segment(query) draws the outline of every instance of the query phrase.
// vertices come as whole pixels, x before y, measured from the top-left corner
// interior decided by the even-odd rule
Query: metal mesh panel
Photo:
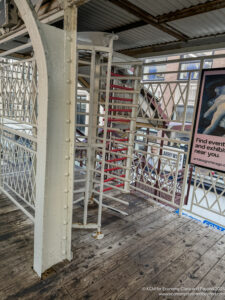
[[[4,59],[1,63],[1,99],[0,112],[2,117],[16,121],[16,123],[29,124],[34,126],[37,122],[36,108],[37,94],[37,81],[35,61],[18,62],[11,60]]]
[[[34,59],[23,61],[17,61],[10,59],[3,59],[0,64],[1,72],[0,84],[1,90],[0,104],[1,124],[1,130],[0,134],[1,144],[1,190],[33,220],[34,216],[36,192],[36,154],[37,144],[36,140],[37,132],[37,101],[38,91],[37,80],[38,82],[36,63]]]

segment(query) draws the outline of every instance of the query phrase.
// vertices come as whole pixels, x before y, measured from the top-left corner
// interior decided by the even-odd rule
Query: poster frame
[[[201,92],[203,87],[202,86],[204,75],[205,72],[214,71],[224,71],[225,74],[225,68],[223,67],[221,68],[202,69],[201,74],[200,82],[199,83],[198,96],[196,100],[197,101],[194,115],[194,119],[192,131],[191,136],[190,147],[188,160],[188,164],[194,166],[201,168],[206,169],[210,171],[214,171],[219,172],[224,174],[225,173],[225,169],[224,171],[216,168],[212,168],[198,164],[191,162],[192,151],[193,149],[193,145],[195,134],[197,122],[197,116],[199,111]]]

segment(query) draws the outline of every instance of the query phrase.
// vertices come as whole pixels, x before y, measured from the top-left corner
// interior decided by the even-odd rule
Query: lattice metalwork
[[[194,171],[193,181],[193,185],[191,187],[191,193],[189,199],[189,203],[186,205],[184,210],[192,214],[204,219],[206,223],[206,221],[212,222],[216,224],[224,226],[225,224],[225,173],[216,172],[209,170],[196,167]]]
[[[37,76],[36,65],[35,60],[28,60],[24,62],[12,60],[13,59],[3,59],[0,64],[1,76],[1,98],[0,113],[2,117],[16,121],[18,123],[31,125],[36,127],[37,121],[37,80]]]
[[[194,190],[192,198],[192,208],[194,204],[195,205],[211,211],[217,214],[221,215],[225,215],[225,201],[224,203],[225,195],[225,188],[224,190],[225,182],[225,174],[219,173],[213,174],[215,173],[209,170],[203,171],[197,167],[195,170],[195,177]],[[208,181],[208,185],[206,185],[207,183]]]
[[[173,119],[173,121],[177,121],[181,122],[185,121],[185,109],[179,118],[180,119],[173,118],[174,111],[176,111],[176,107],[181,106],[185,107],[187,101],[188,81],[183,81],[175,82],[143,82],[139,104],[138,116],[142,118],[146,118],[152,121],[154,120],[158,121],[169,122]]]
[[[133,165],[132,188],[143,193],[152,201],[152,200],[179,208],[182,207],[182,195],[184,194],[185,166],[187,158],[191,128],[191,123],[187,121],[187,107],[190,106],[189,95],[192,90],[193,83],[190,76],[180,79],[180,69],[172,69],[170,65],[174,61],[167,60],[157,61],[158,65],[167,64],[169,71],[161,72],[154,72],[154,76],[150,73],[145,72],[152,63],[144,65],[143,77],[139,100],[137,127],[135,138],[135,147]]]
[[[10,59],[2,59],[0,63],[1,73],[0,81],[1,93],[0,99],[1,129],[0,139],[1,143],[1,190],[34,221],[34,216],[36,197],[36,176],[37,124],[37,113],[38,79],[35,59],[31,59],[23,61],[18,61]]]
[[[182,192],[181,184],[183,181],[183,159],[184,155],[183,151],[177,148],[160,145],[160,138],[151,136],[150,134],[143,134],[143,131],[138,130],[136,134],[136,146],[134,151],[133,168],[132,185],[134,189],[144,193],[146,195],[155,200],[168,204],[173,204],[174,207],[179,207],[179,200],[181,196],[181,190]],[[141,142],[137,139],[141,137],[145,136],[145,141]]]
[[[225,187],[223,174],[218,173],[213,170],[204,171],[199,168],[195,168],[193,173],[188,176],[188,155],[192,128],[192,124],[196,103],[201,71],[205,65],[205,61],[210,58],[211,62],[210,68],[221,63],[224,58],[224,54],[207,57],[201,56],[198,60],[198,64],[192,70],[194,58],[184,59],[164,60],[145,64],[142,86],[139,101],[138,117],[134,156],[132,167],[132,184],[133,188],[146,195],[149,200],[157,201],[164,204],[179,208],[179,213],[182,214],[182,210],[191,213],[191,214],[224,226],[224,195]],[[149,73],[145,71],[153,64],[164,65],[165,72],[159,72]],[[184,61],[186,64],[190,63],[192,67],[183,71],[180,67]]]
[[[28,205],[34,209],[35,207],[35,178],[36,156],[36,152],[31,148],[36,148],[35,143],[25,139],[21,141],[21,138],[16,141],[15,136],[11,134],[11,139],[9,138],[10,132],[4,131],[1,135],[1,149],[2,153],[1,162],[2,186],[10,191],[14,193],[24,201]]]

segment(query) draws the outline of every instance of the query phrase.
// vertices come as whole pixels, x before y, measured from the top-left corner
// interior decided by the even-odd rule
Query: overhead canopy
[[[119,38],[115,43],[115,50],[127,55],[138,57],[143,57],[164,54],[220,48],[225,48],[225,1],[223,0],[156,0],[90,0],[79,8],[78,23],[78,31],[99,31],[112,32],[117,34]]]
[[[215,49],[221,48],[225,48],[225,0],[72,0],[79,5],[78,14],[78,31],[82,32],[93,31],[99,31],[117,34],[119,39],[114,42],[114,49],[120,53],[139,58],[144,57],[156,56]],[[63,29],[63,20],[64,16],[63,7],[63,0],[32,0],[39,17],[42,22],[49,23]],[[15,27],[0,28],[0,52],[20,45],[29,42],[29,38],[24,30],[24,25],[19,22]],[[29,50],[19,50],[18,57],[29,55]],[[12,34],[12,39],[7,37]],[[6,39],[9,43],[4,43]]]

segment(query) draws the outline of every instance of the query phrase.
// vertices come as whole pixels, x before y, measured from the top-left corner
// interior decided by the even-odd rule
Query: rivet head
[[[67,253],[64,251],[62,251],[62,254],[65,255]]]
[[[65,159],[68,160],[71,158],[69,156],[65,156]]]
[[[67,142],[70,142],[70,138],[68,138],[64,140]]]
[[[65,177],[68,177],[69,175],[69,173],[65,173]]]
[[[68,193],[68,190],[64,190],[64,193]]]
[[[68,125],[71,121],[70,120],[66,120],[66,122]]]
[[[67,209],[69,207],[66,205],[64,205],[64,209]]]
[[[70,78],[69,80],[68,78],[66,81],[67,84],[70,84],[71,82]]]
[[[67,63],[71,63],[72,61],[70,58],[66,60]]]
[[[71,104],[71,101],[67,101],[66,104],[69,105]]]

